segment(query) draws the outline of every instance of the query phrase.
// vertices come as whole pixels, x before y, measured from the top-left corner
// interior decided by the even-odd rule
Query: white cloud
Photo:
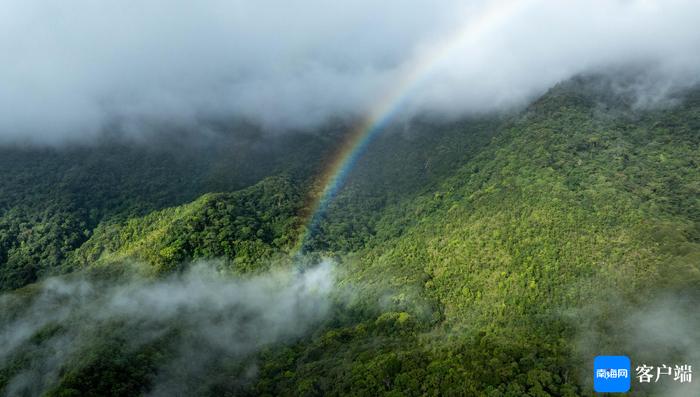
[[[32,349],[32,362],[9,379],[5,391],[10,395],[40,395],[56,383],[66,366],[77,363],[76,356],[84,349],[95,349],[95,341],[107,341],[116,336],[125,338],[124,351],[137,350],[168,335],[178,335],[168,346],[168,360],[160,362],[152,395],[174,395],[202,385],[202,372],[213,362],[222,357],[238,362],[249,360],[252,367],[256,362],[249,357],[268,345],[296,340],[321,325],[331,309],[331,296],[337,289],[333,264],[328,261],[302,272],[277,271],[242,279],[231,278],[216,272],[214,264],[200,263],[183,274],[154,280],[138,278],[98,282],[78,277],[50,278],[39,284],[35,298],[11,293],[0,296],[0,361],[13,359],[20,352]],[[52,327],[57,327],[57,331],[42,338],[40,343],[32,344],[30,339]]]
[[[434,50],[453,40],[457,32],[484,21],[484,15],[509,7],[502,2],[474,2],[417,0],[376,2],[367,0],[242,1],[204,0],[200,2],[155,0],[62,1],[6,0],[0,9],[0,50],[5,57],[0,65],[0,140],[64,141],[95,135],[104,124],[117,119],[137,128],[144,121],[189,124],[208,118],[251,117],[273,128],[311,127],[336,114],[363,115],[400,82],[406,73],[425,68],[408,96],[407,111],[436,110],[451,114],[492,109],[517,103],[576,73],[594,68],[637,62],[651,63],[673,84],[695,80],[700,62],[700,28],[696,22],[700,4],[694,1],[519,1],[517,7],[486,26],[483,34],[437,57]]]

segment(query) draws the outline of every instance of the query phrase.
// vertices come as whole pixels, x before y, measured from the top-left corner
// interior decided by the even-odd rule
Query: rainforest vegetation
[[[307,333],[269,343],[243,357],[222,355],[192,377],[188,395],[415,396],[590,396],[593,356],[608,352],[656,362],[686,362],[699,341],[665,339],[657,328],[645,328],[647,311],[660,310],[680,327],[700,325],[697,309],[700,296],[700,90],[679,91],[669,104],[643,109],[602,76],[580,76],[556,85],[523,109],[438,122],[428,117],[392,123],[367,149],[305,243],[308,248],[304,259],[296,255],[321,173],[354,123],[346,120],[331,122],[324,132],[299,132],[271,142],[250,125],[222,126],[207,141],[184,133],[166,133],[172,145],[165,147],[108,138],[91,147],[59,148],[3,147],[0,152],[0,289],[7,292],[0,301],[0,325],[16,322],[30,303],[40,299],[42,282],[53,277],[84,277],[101,286],[134,276],[159,279],[179,274],[201,261],[211,261],[223,277],[247,278],[290,267],[312,267],[320,261],[333,261],[343,292],[331,294],[329,313]],[[178,323],[159,323],[163,332],[134,346],[139,328],[114,318],[96,324],[40,389],[46,396],[137,395],[152,392],[161,379],[163,364],[171,361],[187,328]],[[59,320],[50,322],[0,358],[0,390],[9,395],[30,395],[37,390],[18,387],[17,377],[58,355],[55,340],[71,326]],[[636,395],[655,395],[655,385],[635,389]],[[170,370],[189,379],[185,366]],[[640,336],[632,338],[630,329],[640,329]],[[77,315],[71,322],[92,321]]]

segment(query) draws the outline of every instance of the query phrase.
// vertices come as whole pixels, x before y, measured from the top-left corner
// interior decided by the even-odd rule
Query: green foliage
[[[681,105],[664,109],[633,110],[629,98],[614,92],[605,81],[581,78],[560,84],[522,112],[507,119],[486,118],[439,127],[422,124],[414,134],[388,134],[378,140],[362,159],[309,242],[318,253],[341,256],[342,285],[354,286],[357,295],[350,304],[339,297],[325,325],[299,342],[270,346],[256,357],[257,376],[252,384],[231,384],[223,379],[201,395],[297,395],[416,396],[420,395],[569,396],[590,394],[588,363],[599,352],[637,353],[611,325],[618,321],[617,314],[637,311],[645,301],[663,294],[677,294],[697,305],[700,276],[700,93],[689,91]],[[0,219],[0,259],[3,285],[18,286],[32,281],[48,268],[113,268],[124,262],[141,261],[159,275],[201,258],[220,258],[226,267],[238,272],[259,271],[291,251],[301,230],[307,187],[308,168],[297,166],[296,177],[272,177],[233,193],[206,194],[187,204],[159,202],[155,211],[127,211],[128,216],[94,217],[63,209],[36,211],[13,204]],[[91,385],[103,392],[136,393],[147,390],[157,358],[166,352],[146,346],[143,352],[123,352],[112,345],[85,353],[117,358],[103,363],[95,357],[67,370],[51,393],[58,395],[83,392]],[[229,362],[211,370],[212,379],[243,377],[241,363]],[[18,355],[0,370],[0,381],[31,360],[31,356]],[[305,143],[318,161],[330,143],[310,138]],[[584,331],[606,336],[581,347]],[[305,163],[305,156],[285,159],[291,164]]]
[[[0,147],[0,282],[0,291],[14,289],[70,268],[66,263],[69,254],[89,239],[98,226],[116,224],[165,208],[187,203],[208,192],[234,191],[251,185],[270,175],[283,174],[299,185],[316,167],[330,143],[316,135],[299,133],[272,139],[262,135],[253,126],[212,126],[211,135],[207,139],[178,132],[165,133],[152,139],[156,142],[128,143],[125,138],[117,139],[106,138],[89,146],[69,146],[64,148]],[[336,137],[338,133],[331,130],[327,137]]]
[[[270,177],[249,188],[233,193],[208,194],[189,204],[154,212],[144,217],[130,219],[118,224],[102,223],[89,240],[73,253],[70,264],[75,267],[91,266],[129,261],[143,262],[151,266],[154,274],[172,271],[182,264],[200,259],[226,259],[226,265],[236,271],[245,272],[257,269],[268,264],[273,255],[290,249],[297,239],[299,225],[297,214],[303,201],[289,180],[281,177]]]
[[[560,85],[501,128],[490,143],[433,188],[407,200],[397,200],[382,209],[349,271],[349,278],[359,283],[378,282],[393,289],[418,288],[418,294],[440,305],[441,320],[425,338],[411,339],[399,328],[392,328],[390,340],[363,347],[360,341],[341,345],[352,350],[347,361],[330,359],[345,353],[330,349],[328,361],[300,353],[288,371],[295,376],[280,377],[270,384],[284,386],[263,390],[273,396],[291,390],[308,395],[559,395],[580,395],[591,389],[588,373],[583,371],[594,355],[611,350],[639,357],[644,353],[626,344],[624,331],[613,331],[621,313],[635,312],[645,303],[662,294],[678,294],[692,300],[700,282],[700,172],[699,106],[692,100],[678,107],[640,112],[619,104],[607,89],[582,89],[588,82],[575,81]],[[397,353],[401,363],[416,363],[421,371],[399,369],[394,377],[385,374],[380,363]],[[323,239],[336,240],[335,233],[357,230],[335,222],[329,214]],[[396,325],[397,312],[386,312],[374,326]],[[579,345],[583,330],[603,336],[583,348]],[[352,218],[363,212],[361,204],[355,204]],[[401,381],[412,386],[400,388]]]
[[[355,166],[345,186],[331,203],[317,232],[308,243],[313,249],[350,252],[363,248],[377,231],[377,221],[393,208],[403,203],[409,204],[421,194],[431,194],[441,182],[463,164],[469,161],[488,144],[502,121],[495,117],[482,117],[463,122],[436,125],[428,122],[415,122],[408,128],[391,128],[375,140]]]

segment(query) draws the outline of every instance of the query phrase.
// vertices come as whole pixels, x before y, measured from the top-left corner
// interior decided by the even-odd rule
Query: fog
[[[695,304],[697,297],[687,291],[661,292],[648,296],[637,305],[631,306],[617,292],[607,290],[599,295],[605,298],[606,303],[585,304],[576,309],[577,315],[569,318],[570,323],[579,327],[577,331],[576,350],[580,360],[579,380],[591,390],[593,380],[591,376],[594,357],[600,355],[626,355],[630,357],[632,390],[647,395],[675,397],[698,395],[700,386],[696,381],[694,373],[691,382],[682,383],[674,379],[675,373],[660,376],[656,381],[656,368],[665,365],[672,368],[676,366],[691,365],[693,370],[700,359],[700,349],[697,344],[700,325],[700,317]],[[636,368],[643,365],[655,367],[652,371],[654,378],[648,383],[641,383]]]
[[[204,390],[210,385],[202,380],[205,374],[215,381],[221,381],[207,372],[221,363],[240,365],[241,376],[226,381],[235,385],[254,379],[257,373],[256,361],[250,355],[271,344],[292,341],[306,334],[327,316],[331,304],[330,295],[332,290],[338,290],[331,262],[324,262],[305,271],[276,271],[260,276],[238,279],[219,274],[211,264],[201,263],[183,274],[162,279],[152,280],[136,277],[118,282],[101,282],[78,276],[48,279],[38,286],[30,303],[22,292],[0,295],[0,362],[13,358],[18,366],[11,375],[5,391],[9,395],[38,395],[52,386],[72,367],[91,364],[89,350],[96,350],[98,354],[108,356],[116,363],[121,362],[133,352],[148,351],[149,346],[160,343],[162,355],[152,363],[158,371],[149,394],[166,396],[195,393],[194,387]],[[134,374],[123,382],[140,382]],[[21,357],[31,357],[31,361],[23,364]],[[115,342],[119,353],[113,350]]]
[[[697,344],[700,324],[700,316],[691,299],[683,296],[662,296],[647,304],[647,308],[635,312],[625,319],[624,325],[629,333],[626,349],[639,353],[632,358],[634,367],[642,365],[658,367],[665,365],[673,367],[677,365],[691,365],[694,370],[700,359],[700,349]],[[700,386],[695,378],[689,383],[673,382],[673,377],[669,376],[659,380],[654,390],[655,394],[677,397],[700,394]]]
[[[89,140],[109,128],[140,136],[160,123],[194,129],[203,120],[246,119],[260,124],[268,131],[314,128],[335,116],[363,117],[390,93],[405,100],[398,114],[405,117],[428,111],[451,116],[515,107],[569,76],[588,71],[642,65],[653,72],[653,98],[673,88],[694,83],[700,63],[700,27],[697,23],[700,4],[692,0],[622,1],[445,1],[437,3],[428,0],[388,1],[242,1],[204,0],[199,2],[155,0],[45,2],[36,0],[5,0],[0,11],[0,142],[54,143]]]

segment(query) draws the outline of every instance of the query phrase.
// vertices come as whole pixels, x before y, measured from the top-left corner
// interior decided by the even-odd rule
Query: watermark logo
[[[628,392],[631,384],[631,362],[628,356],[597,356],[594,361],[594,390],[597,392]]]
[[[659,383],[666,378],[665,382],[692,383],[692,365],[686,364],[680,364],[669,365],[665,364],[657,365],[648,365],[644,362],[631,369],[631,359],[627,356],[597,356],[594,361],[594,391],[612,393],[618,392],[623,393],[629,391],[633,378],[640,384],[651,383]]]
[[[687,364],[681,365],[674,365],[674,366],[663,364],[660,366],[653,366],[642,364],[636,368],[636,376],[640,383],[655,383],[659,382],[660,378],[664,376],[671,378],[675,381],[681,383],[688,383],[692,382],[692,366]]]

